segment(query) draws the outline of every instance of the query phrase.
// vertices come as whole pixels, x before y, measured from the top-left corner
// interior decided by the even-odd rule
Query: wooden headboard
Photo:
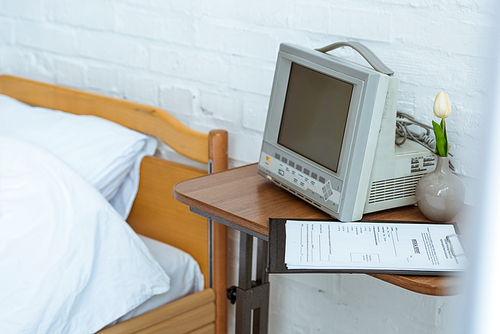
[[[227,131],[215,130],[207,134],[195,131],[187,127],[163,110],[154,107],[76,90],[6,75],[0,75],[0,94],[4,94],[31,105],[83,115],[95,115],[112,121],[134,130],[156,137],[182,155],[195,161],[207,164],[211,162],[214,172],[227,169]],[[208,288],[209,266],[209,233],[206,219],[190,212],[188,207],[173,199],[173,186],[180,181],[206,174],[206,171],[168,161],[155,157],[144,157],[141,167],[139,191],[127,221],[136,232],[179,248],[189,253],[197,260],[205,277],[205,284]],[[226,332],[227,303],[225,293],[227,282],[227,231],[225,226],[215,223],[213,229],[213,286],[216,296],[217,319],[216,324],[218,334]]]

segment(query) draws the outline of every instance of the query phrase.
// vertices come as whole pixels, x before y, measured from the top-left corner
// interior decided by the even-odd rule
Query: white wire
[[[404,144],[407,139],[414,141],[418,143],[429,150],[434,153],[435,151],[435,140],[431,134],[432,127],[418,121],[412,116],[403,112],[398,111],[396,121],[396,136],[395,143],[399,146]],[[425,133],[412,131],[408,127],[413,125],[424,129]],[[450,169],[455,172],[455,168],[453,165],[450,160]],[[450,152],[449,156],[453,156]]]
[[[398,117],[396,121],[396,133],[400,138],[396,138],[396,145],[402,145],[408,139],[412,140],[420,144],[434,153],[435,145],[435,140],[430,134],[431,127],[417,121],[411,116],[405,113],[401,112],[397,112]],[[425,129],[425,133],[419,133],[412,131],[407,127],[411,125],[415,125]]]

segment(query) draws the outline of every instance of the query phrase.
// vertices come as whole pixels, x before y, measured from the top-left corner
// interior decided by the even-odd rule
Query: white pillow
[[[138,237],[99,192],[61,161],[46,151],[20,140],[0,136],[0,288],[0,321],[1,333],[93,333],[130,311],[151,297],[169,291],[171,281]]]
[[[21,139],[41,147],[50,152],[62,160],[76,171],[93,186],[98,189],[125,219],[128,215],[138,190],[140,165],[142,158],[146,155],[154,155],[158,142],[153,138],[142,134],[101,118],[87,115],[78,115],[37,107],[32,107],[7,96],[0,95],[0,135]]]

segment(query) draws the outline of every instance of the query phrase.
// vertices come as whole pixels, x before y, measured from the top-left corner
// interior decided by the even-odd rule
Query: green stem
[[[435,153],[440,156],[447,156],[447,141],[445,137],[445,133],[441,125],[437,123],[434,121],[432,121],[435,136],[436,140],[436,146]],[[444,118],[441,123],[444,127],[445,126],[444,122]]]
[[[443,156],[448,156],[449,148],[449,143],[448,143],[446,127],[445,119],[443,118],[441,122],[441,126],[442,128],[445,141],[444,153],[445,155]]]

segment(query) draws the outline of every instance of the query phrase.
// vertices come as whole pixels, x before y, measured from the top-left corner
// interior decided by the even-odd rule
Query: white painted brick
[[[265,95],[270,95],[274,73],[274,71],[235,63],[231,64],[229,84],[231,88],[247,92]]]
[[[267,31],[261,31],[249,30],[244,27],[236,27],[231,25],[232,22],[225,23],[219,22],[213,22],[209,20],[201,20],[196,26],[195,44],[202,48],[214,50],[245,57],[250,57],[260,59],[274,59],[276,53],[278,42]]]
[[[435,297],[430,297],[425,295],[412,293],[411,291],[397,288],[390,284],[365,275],[352,275],[344,274],[340,276],[342,283],[342,289],[337,297],[338,302],[344,303],[347,302],[354,306],[359,303],[364,303],[363,307],[372,308],[376,309],[380,301],[378,295],[398,294],[400,298],[388,309],[386,309],[382,312],[390,312],[397,316],[404,317],[412,313],[409,309],[413,309],[413,319],[416,320],[428,319],[433,322],[437,314],[434,312],[436,303],[439,299]],[[370,294],[369,290],[376,286],[378,294]]]
[[[345,321],[350,323],[351,327],[351,333],[356,333],[355,322],[350,321],[348,313],[348,305],[340,305],[335,302],[335,295],[329,292],[325,292],[309,285],[301,284],[290,279],[285,275],[270,275],[270,293],[271,297],[269,327],[269,333],[309,333],[313,332],[326,333],[335,329],[335,333],[345,333],[342,323]],[[342,314],[344,319],[337,324],[336,317],[332,314]],[[287,312],[293,314],[293,317],[287,316]],[[312,323],[310,319],[315,319]]]
[[[43,14],[42,7],[42,2],[35,0],[2,0],[0,7],[0,15],[9,16],[15,18],[23,18],[35,20],[40,20]]]
[[[153,71],[175,77],[183,78],[188,80],[225,86],[229,80],[229,66],[227,61],[223,59],[220,54],[209,51],[200,51],[192,48],[178,47],[167,48],[163,47],[152,47],[150,51],[151,56],[149,68]]]
[[[330,33],[351,38],[389,42],[391,38],[391,34],[392,16],[390,11],[352,9],[347,10],[340,7],[333,9],[333,13],[331,22]]]
[[[115,96],[120,93],[122,88],[121,84],[125,81],[125,75],[122,71],[117,68],[98,66],[91,66],[88,70],[88,74],[89,86],[94,90],[110,93]]]
[[[243,127],[249,129],[257,131],[263,133],[267,116],[269,100],[267,97],[258,96],[251,100],[244,100],[243,105]]]
[[[14,27],[13,29],[14,24],[13,24],[12,20],[8,20],[0,18],[0,45],[6,43],[4,44],[11,43],[13,40],[14,35],[13,33]]]
[[[261,145],[262,147],[262,136],[250,135],[243,133],[234,133],[230,132],[229,135],[230,143],[233,145],[229,145],[228,154],[232,157],[237,160],[246,161],[247,163],[252,162],[256,162],[259,160]]]
[[[302,4],[297,4],[293,6],[293,12],[290,18],[290,25],[294,28],[307,31],[321,33],[331,33],[330,24],[333,18],[332,13],[335,9],[330,5],[326,3],[317,5],[315,4],[304,3]],[[346,24],[350,21],[344,14],[343,20],[344,18]],[[338,19],[340,18],[337,14],[334,18]],[[341,22],[334,22],[337,24]]]
[[[181,65],[183,65],[183,57],[179,51],[174,50],[167,48],[163,48],[153,47],[150,51],[150,60],[149,69],[153,71],[158,72],[169,75],[175,76],[181,69]]]
[[[427,8],[432,7],[436,5],[436,2],[433,0],[410,0],[409,3],[410,6],[414,8]]]
[[[194,29],[195,21],[189,14],[182,13],[173,16],[171,12],[169,16],[163,16],[163,20],[164,30],[162,31],[161,38],[163,40],[171,43],[175,43],[185,45],[194,45],[195,27]]]
[[[165,12],[174,12],[177,14],[185,14],[197,16],[202,15],[201,6],[202,5],[200,1],[176,1],[154,0],[148,0],[149,4],[154,7],[161,8],[165,10]],[[136,2],[141,3],[145,2],[142,0],[135,0]],[[126,0],[129,1],[134,1],[134,0]]]
[[[201,91],[200,100],[200,107],[204,114],[212,116],[217,119],[235,123],[238,118],[239,120],[241,112],[240,108],[236,99],[230,96],[226,96],[222,94],[212,93],[214,92]]]
[[[452,305],[461,301],[461,297],[438,297],[416,294],[364,275],[342,275],[341,280],[342,292],[345,298],[327,288],[317,288],[328,282],[337,279],[338,275],[329,275],[328,280],[322,279],[320,275],[311,275],[311,281],[318,280],[318,284],[311,286],[305,276],[303,281],[291,275],[271,275],[270,279],[271,285],[270,332],[279,332],[308,333],[313,332],[330,333],[334,327],[336,333],[451,333],[449,324],[454,320],[450,316],[453,306],[447,311],[446,322],[434,322],[436,307],[444,311],[443,305]],[[394,300],[393,304],[383,303],[386,299]],[[294,313],[294,317],[286,316],[289,312]],[[336,316],[342,314],[341,320]],[[314,322],[307,321],[314,318]],[[376,288],[378,293],[373,293]]]
[[[55,22],[65,25],[75,26],[100,30],[113,30],[116,25],[116,17],[114,8],[111,2],[95,0],[81,1],[56,0],[51,2],[50,5],[49,18]]]
[[[79,40],[79,55],[101,61],[120,64],[126,66],[141,68],[146,68],[148,63],[148,58],[147,49],[139,41],[132,38],[112,33],[88,31],[83,31],[78,34]]]
[[[183,58],[183,63],[182,70],[179,75],[188,80],[193,80],[209,84],[213,87],[224,87],[228,86],[231,79],[231,74],[229,56],[218,53],[207,51],[200,52],[196,50],[193,52],[188,52],[186,57]]]
[[[411,4],[412,0],[382,0],[378,2],[380,3],[387,4],[395,4],[401,6],[405,6],[407,9],[407,6]]]
[[[303,274],[295,274],[293,275],[286,275],[286,279],[321,290],[335,294],[338,294],[338,290],[336,288],[337,282],[339,279],[339,275],[325,275]]]
[[[32,52],[28,51],[24,51],[10,47],[1,47],[0,49],[2,56],[1,73],[9,73],[15,75],[28,78],[31,77],[26,75],[31,68],[33,63],[35,62],[35,58]]]
[[[143,0],[119,0],[115,2],[123,3],[134,4],[134,5],[143,6],[146,4],[144,3],[152,3],[157,2],[159,1],[149,0],[146,2]],[[168,2],[166,1],[162,2],[168,4]]]
[[[168,112],[173,114],[177,114],[189,116],[193,115],[194,108],[193,103],[196,96],[194,92],[187,88],[181,87],[160,87],[160,107]]]
[[[0,73],[8,73],[30,79],[46,82],[54,82],[55,76],[54,62],[52,58],[43,53],[36,51],[21,49],[17,49],[10,47],[2,47],[3,53],[3,65],[1,70],[0,68]]]
[[[15,25],[15,41],[24,46],[36,49],[54,52],[55,53],[73,55],[76,53],[76,41],[74,32],[70,29],[42,23],[18,20]]]
[[[137,36],[149,39],[159,39],[164,31],[164,20],[161,14],[147,9],[148,8],[141,9],[133,7],[124,6],[120,6],[116,9],[117,25],[117,30],[126,35]]]
[[[147,105],[158,106],[159,104],[158,97],[159,87],[159,83],[157,80],[145,77],[144,76],[138,77],[135,75],[127,73],[124,80],[121,84],[124,94],[124,98],[132,101],[142,103]]]
[[[86,68],[79,63],[74,61],[61,60],[57,59],[55,62],[55,66],[56,82],[61,85],[65,86],[74,87],[76,88],[85,86],[85,72]]]
[[[423,17],[422,15],[408,14],[404,16],[394,16],[395,25],[401,28],[393,32],[394,38],[402,40],[417,46],[441,51],[451,56],[460,54],[479,57],[484,56],[484,51],[491,38],[490,31],[492,22],[483,22],[469,23],[467,19],[467,15],[457,15],[453,17],[445,16],[433,12],[427,17]],[[432,34],[432,38],[429,38],[425,31],[427,31]],[[473,39],[469,38],[464,38],[464,36],[474,36]],[[455,24],[458,20],[462,24]]]
[[[256,25],[270,27],[283,27],[288,26],[290,18],[291,9],[292,5],[290,1],[279,0],[269,1],[258,0],[250,2],[237,2],[214,1],[202,1],[200,9],[202,14],[209,17],[219,19],[226,22],[229,18],[237,22],[245,22],[246,25]]]

